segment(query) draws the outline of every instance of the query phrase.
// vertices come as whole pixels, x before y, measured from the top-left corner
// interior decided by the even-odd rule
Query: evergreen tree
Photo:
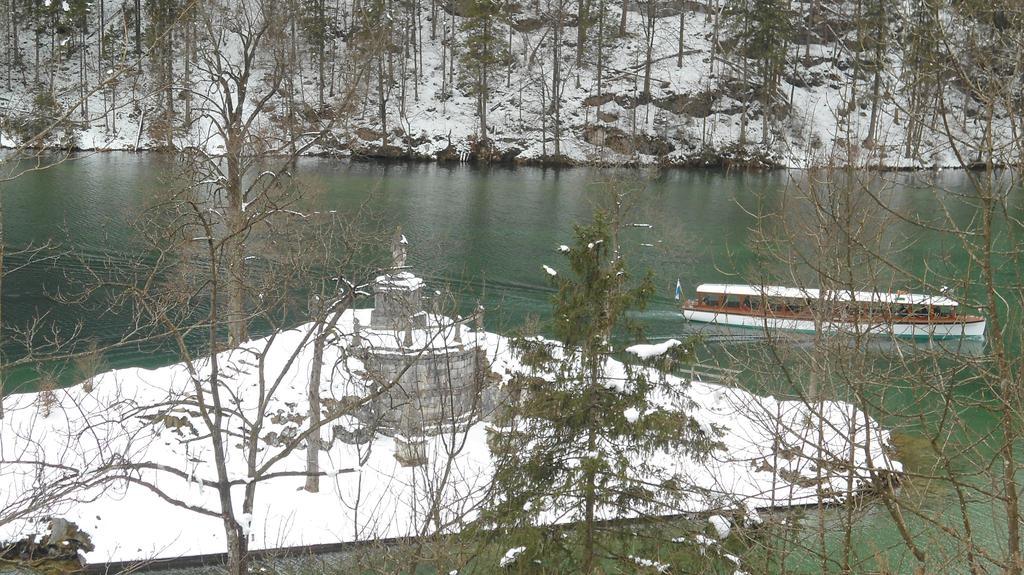
[[[336,23],[333,18],[333,13],[329,12],[327,8],[326,0],[303,0],[300,17],[302,24],[302,31],[311,49],[311,55],[315,61],[317,72],[318,104],[322,109],[325,103],[324,90],[326,83],[325,65],[327,56],[326,49],[335,34]]]
[[[389,139],[388,104],[394,83],[394,75],[393,54],[399,50],[400,38],[396,37],[400,31],[395,29],[393,15],[394,9],[392,0],[363,0],[353,7],[353,25],[347,42],[357,67],[367,70],[367,87],[375,83],[377,111],[382,142],[382,146],[387,147]]]
[[[539,534],[540,538],[527,545],[526,559],[539,559],[548,570],[594,572],[601,553],[597,520],[615,517],[665,513],[663,505],[678,495],[679,480],[663,468],[648,462],[650,454],[664,450],[701,457],[712,444],[694,421],[654,397],[679,399],[680,390],[667,389],[664,380],[642,365],[611,369],[612,335],[625,331],[639,337],[639,328],[627,321],[626,312],[644,308],[654,289],[649,272],[631,287],[625,265],[614,244],[616,221],[600,211],[590,225],[575,227],[575,247],[563,249],[572,272],[571,276],[553,275],[550,279],[558,294],[553,299],[553,330],[559,342],[520,337],[514,344],[520,360],[530,371],[515,375],[510,385],[516,398],[489,438],[496,462],[496,501],[486,519],[501,528],[514,530],[513,541]],[[551,537],[554,527],[541,527],[555,516],[575,522],[574,537]],[[681,345],[676,347],[676,355],[683,354]]]
[[[794,14],[787,0],[741,0],[728,4],[725,12],[735,45],[735,51],[742,60],[744,75],[746,75],[746,61],[753,60],[760,82],[760,96],[762,107],[762,144],[768,144],[768,121],[772,113],[772,107],[786,62],[786,54],[795,33]],[[748,82],[749,78],[743,77],[744,82]]]
[[[463,69],[469,80],[469,92],[476,97],[479,122],[479,139],[484,145],[488,141],[487,114],[492,78],[500,68],[507,65],[510,57],[505,40],[505,33],[502,21],[503,10],[500,2],[493,0],[466,0],[462,11],[463,17],[462,28],[467,35],[463,41],[464,47],[461,56]]]
[[[918,157],[920,144],[927,118],[935,108],[937,89],[943,76],[943,59],[941,42],[940,10],[941,4],[939,0],[916,0],[911,4],[909,21],[903,32],[903,89],[907,98],[906,121],[906,138],[904,146],[904,154],[906,158]]]
[[[886,59],[890,44],[890,36],[892,28],[892,17],[896,7],[891,0],[867,0],[864,7],[865,11],[863,24],[860,28],[860,50],[866,55],[865,59],[872,75],[871,96],[871,111],[869,119],[868,132],[863,144],[869,148],[874,146],[877,129],[882,88],[882,77],[887,64]]]
[[[150,132],[154,139],[163,142],[167,149],[174,149],[176,86],[174,64],[175,49],[179,33],[178,21],[184,8],[181,0],[145,0],[144,11],[146,19],[145,42],[148,49],[147,54],[151,69],[155,92],[160,94],[155,103],[159,113],[158,118],[150,123]]]

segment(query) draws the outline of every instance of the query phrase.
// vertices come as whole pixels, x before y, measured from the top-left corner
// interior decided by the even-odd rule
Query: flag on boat
[[[681,284],[679,279],[677,279],[677,282],[675,288],[675,292],[674,294],[675,300],[680,300],[682,296],[682,291]]]

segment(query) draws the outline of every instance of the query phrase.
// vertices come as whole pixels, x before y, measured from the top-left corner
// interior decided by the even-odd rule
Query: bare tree
[[[812,541],[807,532],[777,525],[763,552],[766,570],[784,569],[788,556],[812,557],[823,570],[851,571],[886,568],[922,573],[945,570],[975,573],[1021,571],[1019,450],[1021,402],[1019,315],[1024,299],[1020,288],[1021,226],[1018,171],[1019,153],[1019,132],[1007,139],[996,136],[1019,117],[1020,81],[1014,56],[1022,43],[1020,19],[992,20],[993,10],[976,7],[949,12],[934,6],[927,36],[913,37],[915,43],[928,42],[935,53],[917,71],[951,79],[961,89],[934,88],[942,112],[936,114],[923,107],[902,109],[916,141],[921,133],[944,139],[942,147],[964,171],[953,176],[926,174],[911,178],[835,168],[812,171],[794,178],[783,201],[758,211],[758,246],[764,258],[761,271],[748,274],[749,283],[823,287],[829,294],[906,290],[954,296],[964,308],[976,310],[988,321],[985,341],[905,342],[862,332],[827,334],[820,330],[808,340],[790,340],[768,331],[763,347],[742,360],[744,365],[801,393],[809,406],[827,398],[847,398],[895,428],[900,457],[907,458],[901,487],[882,481],[866,508],[852,502],[838,510],[817,509]],[[877,557],[864,553],[865,539],[875,545],[865,527],[880,521],[874,511],[883,510],[897,547]],[[842,298],[830,297],[815,303],[818,325],[824,328],[837,317],[853,313]],[[927,183],[927,201],[906,202],[902,194],[916,181]],[[942,506],[927,497],[942,497]]]

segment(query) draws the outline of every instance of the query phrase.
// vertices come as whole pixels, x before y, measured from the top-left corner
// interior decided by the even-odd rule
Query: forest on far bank
[[[266,137],[302,147],[303,153],[482,162],[793,166],[847,165],[895,168],[967,167],[982,163],[1013,164],[1021,153],[1015,141],[1021,115],[1021,49],[1024,45],[1024,14],[1014,1],[938,0],[651,0],[286,0],[281,2],[165,0],[4,0],[0,15],[0,145],[73,149],[200,149],[222,154],[225,143],[217,128],[219,118],[248,115]],[[224,110],[222,94],[246,91],[237,110]]]

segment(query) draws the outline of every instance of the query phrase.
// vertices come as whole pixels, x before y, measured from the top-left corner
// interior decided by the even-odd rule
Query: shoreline
[[[335,150],[318,150],[300,154],[297,159],[308,158],[331,159],[365,163],[390,164],[435,164],[440,166],[463,165],[478,167],[494,166],[511,168],[532,167],[551,169],[591,168],[598,169],[622,168],[638,170],[654,168],[658,169],[708,171],[734,171],[747,172],[851,170],[882,173],[935,173],[944,171],[981,172],[988,169],[997,170],[1014,169],[1005,163],[996,163],[989,166],[981,161],[965,166],[910,166],[871,164],[853,166],[849,164],[819,164],[807,166],[796,166],[774,161],[764,155],[738,159],[727,153],[674,159],[662,157],[652,161],[633,159],[619,161],[574,159],[567,156],[543,156],[522,158],[504,153],[485,160],[473,152],[461,157],[446,153],[447,149],[433,155],[402,150],[399,154],[388,153],[380,148],[365,149],[355,153],[351,149]],[[181,149],[168,149],[164,147],[119,148],[109,147],[13,146],[0,145],[0,152],[32,151],[32,156],[48,153],[72,156],[115,153],[172,155],[180,153]],[[269,158],[287,157],[287,154],[265,154]]]

